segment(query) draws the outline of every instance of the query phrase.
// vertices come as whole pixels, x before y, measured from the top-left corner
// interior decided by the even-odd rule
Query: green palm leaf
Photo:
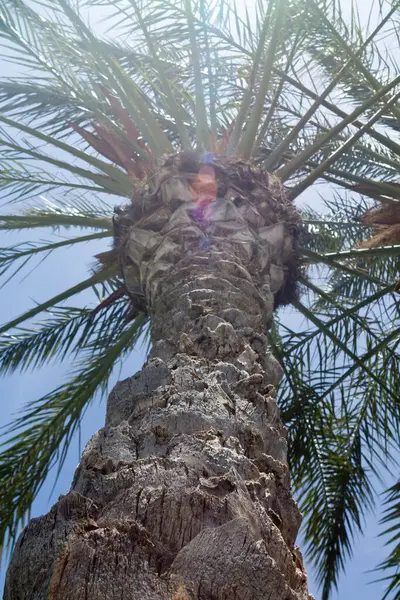
[[[0,194],[8,199],[3,205],[31,200],[36,198],[37,194],[46,194],[54,190],[60,190],[65,189],[65,195],[73,191],[80,190],[84,193],[90,191],[98,194],[104,191],[103,187],[82,183],[78,183],[62,178],[56,179],[44,171],[38,169],[34,172],[30,169],[25,168],[19,164],[13,164],[11,160],[8,164],[4,162],[0,171]]]
[[[30,508],[32,502],[52,466],[57,463],[59,472],[74,434],[84,411],[96,393],[106,394],[108,380],[115,365],[135,344],[142,333],[147,319],[141,315],[125,330],[115,327],[106,338],[102,336],[100,344],[92,341],[84,343],[84,359],[69,381],[41,399],[27,405],[22,414],[4,433],[8,439],[0,447],[0,477],[4,485],[0,498],[1,515],[0,538],[8,543],[14,539]]]
[[[45,259],[55,250],[63,247],[70,246],[78,243],[89,242],[93,240],[109,237],[112,234],[108,232],[103,232],[67,239],[57,242],[47,243],[29,243],[17,246],[0,249],[0,279],[11,267],[16,267],[13,274],[7,278],[7,282],[23,268],[33,258],[38,254],[43,252],[46,253]],[[22,265],[16,266],[15,263],[20,261],[23,259]]]
[[[48,227],[54,231],[61,227],[66,228],[72,227],[101,229],[110,231],[112,228],[112,222],[109,216],[111,210],[108,206],[97,201],[96,203],[85,201],[82,197],[75,201],[69,199],[68,203],[61,201],[54,202],[43,199],[39,205],[32,205],[28,207],[19,214],[6,214],[0,215],[0,230],[8,231]]]
[[[390,573],[378,581],[387,581],[387,587],[383,600],[391,597],[395,600],[399,600],[400,596],[400,482],[398,482],[386,491],[386,495],[384,515],[381,522],[386,528],[382,533],[387,539],[386,545],[391,545],[392,549],[388,557],[378,568],[384,572]]]
[[[39,304],[34,308],[24,313],[18,317],[0,327],[0,334],[7,332],[13,328],[43,312],[61,302],[82,291],[92,287],[100,282],[107,281],[110,277],[115,275],[117,270],[115,266],[99,271],[85,280],[43,303]]]
[[[122,299],[105,307],[96,314],[89,308],[82,309],[71,307],[59,307],[48,310],[49,318],[32,324],[28,327],[13,329],[12,334],[6,334],[0,341],[0,373],[12,372],[16,370],[22,371],[41,367],[49,361],[56,359],[62,361],[70,354],[78,354],[80,349],[95,340],[97,346],[104,335],[107,339],[110,330],[122,330],[126,323],[127,306],[126,300]]]

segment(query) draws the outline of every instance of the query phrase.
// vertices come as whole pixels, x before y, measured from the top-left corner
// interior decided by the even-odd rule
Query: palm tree
[[[8,547],[14,542],[33,500],[54,463],[62,464],[85,407],[98,391],[105,393],[112,369],[146,332],[152,344],[146,365],[134,376],[118,384],[109,395],[105,427],[88,442],[70,490],[44,517],[32,520],[20,535],[8,571],[5,599],[128,597],[171,598],[308,598],[307,581],[299,549],[294,545],[301,518],[290,487],[288,464],[305,519],[305,535],[327,599],[373,497],[370,477],[387,467],[399,438],[399,333],[392,323],[398,316],[398,166],[399,75],[379,41],[392,31],[399,2],[382,2],[382,17],[368,36],[353,16],[349,27],[341,13],[339,2],[319,0],[260,0],[252,11],[224,2],[177,0],[82,0],[79,7],[68,0],[27,5],[21,0],[0,0],[0,32],[10,60],[38,73],[0,82],[2,167],[0,182],[9,203],[26,201],[24,210],[1,215],[1,228],[10,231],[39,228],[88,228],[92,232],[58,241],[24,243],[1,250],[1,275],[13,276],[36,257],[70,245],[110,237],[113,247],[96,255],[98,265],[87,279],[1,327],[0,368],[3,373],[78,354],[80,364],[69,382],[28,405],[22,416],[8,427],[0,458],[0,541]],[[322,181],[334,186],[335,194],[322,215],[293,203]],[[289,330],[273,310],[291,303],[307,321],[301,331]],[[62,302],[90,288],[100,297],[96,307],[66,307]],[[388,593],[398,594],[397,547],[383,566],[389,569]],[[89,18],[95,5],[103,5],[111,32]],[[390,492],[387,519],[392,523],[396,516],[396,487]],[[383,209],[371,209],[370,198],[389,208],[390,220],[378,220]],[[275,390],[283,373],[277,404]],[[121,207],[109,208],[114,197]]]

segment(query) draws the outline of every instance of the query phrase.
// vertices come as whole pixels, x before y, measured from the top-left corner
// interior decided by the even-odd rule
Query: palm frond
[[[194,79],[196,99],[195,108],[197,131],[197,141],[201,149],[206,150],[209,148],[209,128],[205,100],[200,60],[200,50],[197,39],[193,17],[191,0],[185,0],[185,10],[187,17],[191,49],[191,59],[193,63]]]
[[[52,201],[43,197],[40,203],[33,204],[22,211],[18,214],[6,214],[0,215],[0,230],[7,231],[47,227],[55,231],[61,227],[66,228],[72,227],[85,228],[91,228],[112,231],[112,221],[110,217],[111,210],[109,206],[98,199],[94,202],[85,200],[84,198],[73,199],[69,198],[68,202],[60,200]]]
[[[59,242],[37,243],[30,243],[4,248],[0,248],[0,278],[4,276],[11,268],[15,268],[14,272],[8,277],[7,282],[15,275],[20,272],[21,268],[25,267],[31,259],[35,257],[40,253],[44,252],[46,259],[54,250],[79,243],[84,243],[112,236],[111,232],[100,232],[83,236],[65,239]],[[23,261],[21,265],[21,260]],[[0,220],[1,223],[1,215]]]
[[[0,131],[0,147],[7,161],[13,160],[21,164],[26,163],[28,159],[35,159],[42,163],[47,163],[51,165],[81,178],[92,182],[104,192],[120,196],[129,196],[133,188],[133,184],[130,180],[125,178],[123,185],[109,176],[86,169],[78,165],[74,165],[67,161],[52,157],[41,149],[33,146],[26,140],[24,145],[10,141],[10,137],[3,132],[2,136]],[[127,177],[121,170],[121,175]]]
[[[83,152],[75,147],[47,134],[41,133],[38,129],[27,126],[18,121],[0,115],[0,122],[10,128],[14,128],[21,132],[29,135],[48,145],[53,146],[62,151],[70,154],[81,161],[86,162],[104,173],[107,177],[123,186],[127,186],[130,189],[131,184],[126,174],[112,164],[108,164],[92,156],[88,152]],[[68,169],[67,165],[63,167]],[[7,144],[4,140],[2,143]],[[12,145],[8,144],[9,148]],[[79,170],[79,167],[74,168]]]
[[[298,333],[290,330],[281,321],[279,345],[274,341],[275,350],[284,368],[285,377],[278,398],[290,438],[290,460],[294,483],[306,521],[304,534],[308,544],[308,554],[316,569],[325,600],[338,582],[338,574],[343,567],[346,557],[351,555],[354,534],[362,531],[364,519],[373,500],[373,477],[379,477],[391,461],[391,457],[400,435],[400,404],[398,400],[400,357],[400,341],[398,329],[391,325],[400,307],[394,284],[384,289],[375,289],[375,294],[356,302],[347,297],[347,306],[333,300],[330,294],[325,293],[312,283],[306,282],[316,298],[323,297],[324,303],[311,303],[312,311],[300,306],[309,323],[316,326]]]
[[[387,582],[386,590],[382,600],[399,600],[400,596],[400,482],[398,482],[387,490],[386,495],[384,516],[380,522],[388,529],[384,530],[381,535],[387,538],[386,544],[391,548],[390,554],[378,567],[379,570],[389,574],[378,580]]]
[[[276,6],[273,16],[273,26],[266,52],[259,89],[254,100],[254,106],[239,145],[238,153],[246,159],[251,157],[255,149],[259,128],[259,124],[265,111],[264,107],[268,92],[270,91],[272,70],[279,50],[284,38],[285,32],[284,24],[287,17],[287,8],[285,0],[281,0]]]
[[[379,119],[385,111],[387,107],[394,105],[400,97],[400,92],[395,91],[382,108],[376,111],[366,124],[351,136],[335,151],[311,172],[291,193],[291,197],[295,198],[317,180],[330,166],[334,165],[339,158],[360,139],[363,134],[369,131],[372,127]],[[400,83],[400,76],[398,76],[381,89],[371,98],[349,115],[350,122],[361,113],[371,106],[373,106],[388,93],[397,88]],[[325,136],[330,139],[342,130],[346,123],[345,119],[344,122],[334,128]],[[324,141],[314,144],[311,149],[305,150],[305,158],[309,158],[316,150],[323,145]],[[284,180],[290,173],[289,169],[281,173]]]
[[[46,318],[22,328],[13,328],[10,333],[4,333],[0,339],[0,373],[5,374],[17,370],[22,371],[41,367],[49,361],[57,360],[62,361],[69,355],[73,357],[78,356],[82,348],[95,341],[95,345],[99,346],[101,337],[109,338],[113,331],[122,330],[126,324],[129,305],[128,299],[121,294],[113,303],[104,301],[111,292],[117,290],[120,283],[116,280],[110,279],[96,285],[93,290],[100,304],[97,308],[55,307],[43,312]]]
[[[8,199],[3,205],[24,202],[34,199],[39,195],[43,195],[56,190],[62,190],[66,195],[70,192],[80,190],[84,193],[89,191],[98,194],[104,192],[104,188],[99,186],[92,185],[82,182],[81,183],[73,181],[60,177],[56,178],[44,170],[40,169],[29,169],[11,160],[7,163],[4,159],[0,173],[0,192],[3,197]]]
[[[397,325],[400,310],[400,297],[396,291],[398,283],[398,249],[380,249],[368,256],[358,255],[353,246],[369,236],[370,228],[359,220],[367,205],[339,194],[326,204],[330,212],[322,216],[308,209],[304,213],[307,232],[303,237],[303,254],[309,260],[324,261],[326,266],[313,272],[313,279],[303,280],[303,288],[309,290],[308,308],[300,307],[310,326],[297,333],[286,328],[281,317],[279,343],[275,343],[275,350],[284,368],[285,377],[278,396],[283,418],[289,431],[291,470],[305,520],[304,536],[308,543],[309,556],[316,568],[324,599],[328,598],[333,588],[337,586],[339,573],[352,551],[353,539],[357,532],[361,533],[368,509],[374,500],[372,478],[379,478],[391,462],[400,434],[398,391],[400,359],[400,340]]]
[[[96,394],[105,395],[109,378],[116,362],[129,352],[140,336],[146,323],[146,318],[139,315],[127,329],[115,328],[105,337],[100,337],[101,343],[85,341],[86,354],[70,380],[46,396],[27,405],[22,414],[2,432],[7,440],[0,445],[0,478],[3,483],[0,494],[0,532],[1,548],[5,547],[9,550],[28,514],[32,503],[49,471],[56,463],[59,471],[64,461],[71,441],[84,411]]]
[[[18,317],[6,323],[0,327],[0,334],[8,332],[22,323],[34,317],[61,302],[82,291],[92,287],[97,284],[103,281],[106,281],[116,274],[117,270],[117,265],[97,272],[85,280],[57,295],[43,303],[36,305],[36,307],[29,310]]]
[[[315,0],[311,0],[311,12],[318,21],[318,27],[309,28],[309,50],[327,75],[333,75],[340,67],[344,58],[351,60],[353,68],[346,71],[340,85],[352,99],[355,104],[362,102],[381,87],[383,81],[389,76],[391,70],[390,56],[382,51],[381,47],[376,40],[370,40],[370,50],[361,54],[354,51],[354,44],[359,45],[359,40],[365,38],[363,29],[353,12],[352,25],[350,29],[345,22],[342,15],[337,14],[332,18],[333,7],[327,8]],[[386,15],[381,19],[379,24],[382,35],[387,35],[393,25],[399,6],[399,1],[395,0],[390,7]],[[400,108],[394,106],[392,110],[395,117],[399,117]],[[330,52],[326,52],[328,45]]]

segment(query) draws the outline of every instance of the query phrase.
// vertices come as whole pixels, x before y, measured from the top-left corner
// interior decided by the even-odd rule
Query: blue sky
[[[38,266],[31,276],[21,282],[22,277],[17,277],[4,289],[0,290],[1,322],[6,322],[37,303],[43,301],[87,277],[93,254],[107,248],[107,242],[99,241],[88,245],[84,244],[63,250],[49,257],[46,262]],[[354,559],[348,562],[346,573],[340,577],[339,592],[333,596],[332,600],[353,600],[355,595],[360,596],[365,600],[376,600],[381,597],[384,587],[382,583],[368,585],[376,576],[369,572],[386,556],[381,541],[377,537],[379,531],[376,515],[370,514],[365,524],[363,537],[358,540],[354,547]],[[38,398],[58,386],[71,369],[73,364],[67,362],[61,365],[55,364],[32,373],[14,374],[0,380],[0,397],[2,401],[2,408],[0,416],[0,426],[6,424],[25,402]],[[103,425],[105,412],[105,403],[94,400],[83,418],[79,441],[78,435],[72,445],[59,478],[53,490],[55,474],[54,470],[47,479],[34,504],[32,515],[37,516],[49,510],[59,495],[68,491],[80,454],[80,442],[83,446],[93,433]],[[126,359],[121,372],[114,374],[113,381],[133,375],[142,365],[144,358],[143,351],[137,350]],[[47,232],[35,232],[35,237],[31,236],[8,234],[0,231],[0,246],[5,246],[30,239],[49,239]],[[314,578],[313,569],[309,568],[310,589],[318,599],[318,593]],[[304,199],[315,207],[320,204],[319,197],[315,194]],[[95,303],[94,297],[88,292],[82,295],[82,303]],[[13,73],[0,61],[2,76]],[[294,314],[286,310],[286,320],[295,319]],[[4,568],[0,574],[0,590],[4,582]],[[378,482],[375,483],[378,491],[380,488]]]

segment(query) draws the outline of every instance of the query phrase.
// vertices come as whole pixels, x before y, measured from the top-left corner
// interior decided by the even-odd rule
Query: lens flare
[[[209,165],[202,165],[192,184],[192,188],[193,200],[196,205],[192,213],[193,219],[203,226],[207,226],[212,221],[213,204],[217,198],[218,184],[217,184],[215,171],[213,167]]]

